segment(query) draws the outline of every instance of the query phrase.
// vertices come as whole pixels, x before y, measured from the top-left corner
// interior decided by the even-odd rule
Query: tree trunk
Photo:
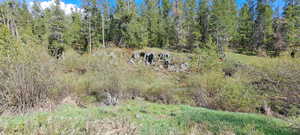
[[[89,20],[89,27],[88,25],[89,29],[89,51],[91,55],[92,52],[92,41],[91,28],[91,17]]]
[[[102,16],[102,47],[105,48],[105,31],[104,24],[105,26],[104,22],[105,24],[104,19],[104,13]]]

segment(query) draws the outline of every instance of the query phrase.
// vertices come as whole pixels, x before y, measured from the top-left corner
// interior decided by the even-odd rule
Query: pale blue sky
[[[70,4],[74,4],[80,6],[81,0],[61,0],[64,2]],[[278,1],[274,4],[281,6],[285,5],[284,4],[283,0],[276,0]],[[247,0],[236,0],[237,4],[240,6]],[[143,0],[136,0],[137,3],[141,3]],[[117,0],[109,0],[113,3]],[[41,1],[50,1],[48,0],[38,0]]]
[[[66,4],[73,4],[77,6],[78,7],[79,7],[82,5],[80,4],[82,0],[60,0]],[[273,7],[278,7],[282,8],[284,5],[284,0],[276,0],[276,2],[275,2]],[[236,0],[238,7],[240,7],[248,0]],[[113,4],[114,4],[116,0],[108,0]],[[136,0],[137,3],[139,3],[143,2],[143,0]],[[36,0],[39,1],[52,1],[50,0]],[[33,0],[25,0],[28,2],[35,1]],[[4,0],[0,0],[0,2],[2,1],[6,1]],[[23,0],[18,0],[21,1]],[[97,0],[100,1],[102,0]]]

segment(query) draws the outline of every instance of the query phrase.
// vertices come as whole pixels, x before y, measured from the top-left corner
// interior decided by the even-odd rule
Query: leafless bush
[[[32,64],[33,63],[17,63],[19,64],[14,63],[4,67],[0,68],[1,73],[0,80],[0,110],[4,111],[17,112],[22,112],[35,107],[42,105],[49,100],[50,96],[50,90],[54,88],[55,84],[52,79],[50,71],[45,66]]]
[[[253,81],[252,84],[256,90],[266,97],[272,110],[273,111],[280,114],[281,115],[289,115],[291,116],[300,114],[299,108],[300,100],[299,95],[300,97],[300,75],[299,64],[286,63],[282,64],[284,63],[273,66],[272,68],[266,69],[257,69],[251,73],[254,77],[256,81]]]

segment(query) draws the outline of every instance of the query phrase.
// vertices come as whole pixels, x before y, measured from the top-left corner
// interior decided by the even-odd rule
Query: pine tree
[[[134,0],[129,0],[127,5],[128,11],[128,17],[127,22],[125,26],[124,41],[127,46],[127,47],[134,48],[140,48],[145,47],[148,43],[147,34],[147,30],[144,26],[146,25],[146,21],[144,20],[135,13],[137,13],[136,4]]]
[[[254,39],[254,48],[255,50],[259,49],[259,50],[263,49],[265,50],[269,48],[270,45],[271,47],[272,38],[274,32],[273,31],[272,23],[273,17],[272,18],[273,13],[272,9],[268,0],[258,0],[256,12],[257,12],[256,16],[255,25]]]
[[[160,35],[162,27],[162,26],[159,10],[159,0],[145,0],[144,4],[145,8],[143,12],[143,16],[145,16],[145,20],[147,28],[148,46],[153,47],[159,47],[163,45],[159,45],[162,43],[160,39],[161,38]]]
[[[184,40],[183,35],[183,4],[182,0],[175,0],[173,11],[174,16],[175,30],[175,43],[176,47],[184,46],[183,45],[184,43],[183,38]]]
[[[258,0],[247,0],[247,3],[249,7],[251,17],[252,21],[255,21],[256,15],[256,5],[257,7],[256,2]]]
[[[69,25],[65,26],[66,27],[65,34],[64,38],[66,45],[69,45],[76,50],[80,51],[84,51],[84,46],[82,46],[84,43],[80,41],[82,36],[81,32],[82,20],[81,21],[82,16],[79,10],[73,9],[71,14],[70,15],[70,20]]]
[[[32,7],[32,15],[33,19],[32,26],[32,32],[34,36],[35,40],[36,39],[41,43],[45,41],[48,42],[47,29],[46,23],[48,18],[47,19],[44,12],[41,8],[40,2],[34,1]]]
[[[198,43],[200,36],[200,32],[196,29],[200,29],[198,28],[198,24],[196,20],[197,16],[196,7],[196,0],[188,0],[190,1],[185,1],[184,6],[184,14],[185,18],[184,25],[184,42],[188,50],[192,51],[193,49],[199,45],[199,41]]]
[[[294,49],[297,46],[295,45],[300,45],[300,1],[298,0],[286,0],[286,6],[284,10],[284,14],[286,25],[285,24],[286,34],[286,40],[288,44],[288,46]]]
[[[55,2],[53,6],[51,7],[50,30],[51,33],[48,38],[49,42],[49,44],[48,48],[50,52],[51,55],[54,56],[59,57],[60,54],[61,56],[61,53],[64,47],[65,39],[64,41],[65,23],[65,15],[63,11],[60,7],[60,0],[55,0]]]
[[[219,56],[221,59],[225,58],[224,47],[224,46],[228,45],[228,44],[232,39],[233,38],[236,31],[236,13],[235,9],[236,7],[232,4],[234,3],[233,0],[213,0],[212,11],[211,31],[213,32],[213,35],[215,39],[218,49]]]
[[[18,15],[18,28],[20,31],[21,39],[24,43],[25,42],[28,40],[34,40],[32,39],[33,37],[33,33],[31,25],[32,25],[33,21],[32,15],[29,10],[27,4],[25,0],[23,0],[22,5],[22,6],[23,7],[19,8]]]
[[[209,8],[208,0],[201,0],[200,2],[199,9],[200,7],[198,15],[199,17],[199,24],[200,28],[199,29],[201,36],[200,40],[205,44],[202,45],[206,45],[206,44],[208,41],[210,35],[209,31],[210,27],[209,29],[210,19],[210,13],[211,15]],[[201,47],[205,47],[207,46],[203,46]]]
[[[113,15],[113,17],[110,24],[109,29],[110,29],[109,36],[109,40],[115,42],[113,43],[119,46],[124,44],[124,35],[126,32],[127,23],[129,22],[130,16],[128,10],[130,9],[126,9],[126,1],[122,0],[117,0],[116,7],[116,9]]]
[[[248,3],[244,4],[240,11],[239,18],[238,33],[236,37],[238,50],[242,52],[245,51],[249,50],[250,48],[252,37],[252,31],[253,23],[251,15],[251,13]]]
[[[159,42],[160,46],[158,47],[164,48],[169,47],[171,44],[172,39],[174,39],[172,31],[172,23],[170,15],[171,11],[171,4],[170,0],[163,0],[161,1],[160,10],[161,10],[160,17],[161,21],[160,22],[161,25],[160,34],[159,38],[160,36]]]
[[[84,46],[85,46],[85,50],[89,51],[91,54],[93,47],[98,47],[99,44],[102,37],[101,32],[101,21],[102,15],[101,17],[101,12],[98,7],[98,4],[96,0],[84,0],[83,8],[84,10],[84,16],[82,30],[84,34],[83,35],[85,41]]]

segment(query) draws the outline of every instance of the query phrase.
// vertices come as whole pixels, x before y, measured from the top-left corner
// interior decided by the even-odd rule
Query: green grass
[[[287,123],[281,120],[273,118],[255,114],[239,113],[226,112],[210,110],[201,108],[193,108],[185,106],[186,107],[183,107],[184,112],[181,121],[191,120],[197,122],[205,122],[210,124],[208,125],[213,125],[211,128],[217,132],[218,132],[218,130],[222,129],[224,125],[233,129],[236,134],[245,134],[245,129],[247,129],[247,127],[252,126],[255,130],[268,135],[290,135],[295,134],[290,130],[292,129],[287,128]]]
[[[234,53],[228,52],[227,54],[226,52],[228,59],[241,62],[243,64],[252,65],[258,67],[274,66],[274,64],[292,63],[299,64],[300,64],[300,59],[298,58],[292,58],[288,56],[274,57],[275,58],[267,57],[250,56]]]
[[[245,135],[251,132],[258,134],[273,135],[296,135],[297,133],[288,127],[288,123],[286,121],[270,117],[263,116],[263,115],[217,111],[201,108],[192,107],[183,105],[168,105],[156,104],[138,100],[134,101],[127,101],[120,105],[113,107],[97,107],[79,108],[75,106],[67,105],[62,105],[52,112],[38,112],[26,115],[10,116],[4,116],[0,117],[0,135],[2,129],[4,134],[36,134],[42,131],[46,134],[70,134],[74,133],[79,134],[88,134],[87,130],[85,129],[88,122],[92,122],[105,119],[124,119],[137,126],[139,131],[138,134],[148,135],[159,134],[163,135],[168,134],[188,134],[192,126],[196,124],[208,125],[207,130],[214,133],[219,134],[228,129],[238,135]]]

